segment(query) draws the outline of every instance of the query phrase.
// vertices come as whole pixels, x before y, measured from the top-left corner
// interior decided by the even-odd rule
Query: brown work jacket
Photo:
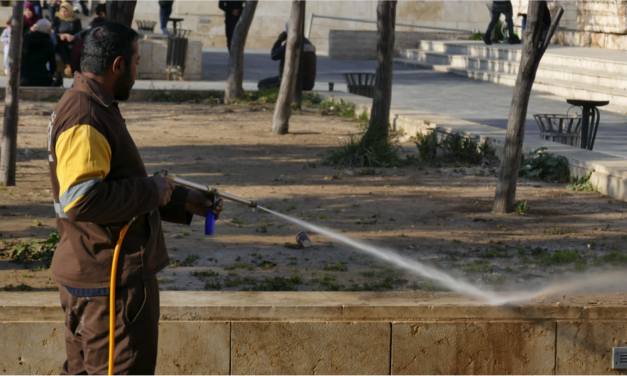
[[[184,209],[188,189],[176,187],[168,206],[159,207],[157,184],[149,179],[138,150],[127,128],[116,101],[95,81],[76,72],[73,88],[66,91],[54,110],[48,128],[48,154],[57,223],[61,239],[52,261],[53,281],[63,285],[78,288],[103,288],[109,286],[114,249],[122,228],[130,219],[135,218],[123,241],[118,265],[117,286],[137,284],[166,267],[169,262],[160,220],[189,224],[193,217]]]

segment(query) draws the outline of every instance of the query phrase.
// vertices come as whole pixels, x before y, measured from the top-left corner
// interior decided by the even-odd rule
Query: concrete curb
[[[558,154],[568,159],[572,177],[584,177],[590,170],[594,170],[590,181],[600,193],[620,200],[627,201],[627,160],[617,157],[593,151],[584,150],[579,148],[529,137],[525,137],[523,148],[525,154],[533,151],[541,147],[547,148],[547,152]],[[392,104],[390,116],[391,128],[396,131],[400,130],[411,136],[434,130],[444,135],[455,133],[460,133],[468,137],[472,137],[479,142],[486,142],[496,149],[497,157],[502,158],[505,142],[506,130],[495,127],[454,118],[445,115],[426,112]],[[355,110],[357,117],[364,112],[369,113],[372,105],[372,99],[352,94],[339,92],[317,92],[322,98],[329,100],[342,100],[347,101],[355,105]]]
[[[612,347],[624,345],[627,337],[627,318],[626,293],[580,294],[565,297],[541,299],[521,305],[493,306],[453,293],[412,292],[162,292],[157,374],[496,374],[610,374]],[[52,374],[60,372],[65,356],[63,315],[56,292],[34,292],[30,293],[0,292],[0,372],[7,374]]]

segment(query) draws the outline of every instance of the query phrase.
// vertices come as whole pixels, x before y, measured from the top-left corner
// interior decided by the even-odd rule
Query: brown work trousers
[[[154,374],[157,356],[158,341],[159,299],[159,288],[156,276],[152,276],[140,283],[130,286],[124,286],[116,289],[115,361],[113,374]],[[63,366],[62,374],[107,374],[109,357],[109,296],[104,296],[85,298],[73,296],[63,286],[59,286],[61,302],[65,315],[65,334],[67,359]]]

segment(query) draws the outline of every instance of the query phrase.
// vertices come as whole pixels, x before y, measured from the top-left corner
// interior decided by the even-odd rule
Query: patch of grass
[[[357,171],[358,175],[376,175],[376,169],[372,168],[361,168],[361,169]]]
[[[151,102],[185,103],[222,103],[223,99],[223,95],[219,92],[215,91],[208,91],[204,92],[181,90],[155,90],[150,93],[148,100]]]
[[[280,276],[275,276],[272,278],[266,278],[257,285],[252,288],[253,291],[296,291],[297,289],[294,285],[301,283],[302,279],[297,283],[291,278],[288,279]]]
[[[570,181],[570,172],[567,157],[545,152],[546,148],[542,147],[528,154],[528,155],[520,165],[519,174],[520,177],[525,177],[530,179],[547,181],[549,182],[564,183]]]
[[[504,247],[493,246],[482,252],[479,256],[481,258],[487,259],[498,258],[509,258],[513,257],[508,253],[508,248]]]
[[[545,266],[564,264],[572,263],[584,257],[576,250],[558,250],[551,254],[548,252],[538,256],[536,262],[537,260],[538,265]]]
[[[60,240],[60,236],[58,232],[50,233],[49,239],[41,241],[36,240],[30,241],[3,241],[4,248],[8,248],[8,255],[13,261],[23,263],[30,261],[39,261],[43,262],[46,269],[50,267],[54,253]]]
[[[487,262],[478,260],[470,264],[466,265],[463,269],[464,271],[472,273],[483,272],[487,272],[491,270],[492,268]]]
[[[341,285],[336,283],[329,283],[325,285],[327,291],[338,291],[341,289]]]
[[[344,263],[339,262],[335,264],[326,264],[324,268],[324,270],[329,271],[339,271],[346,272],[347,270],[347,265]]]
[[[276,263],[269,261],[265,261],[265,260],[258,264],[258,265],[260,268],[265,269],[271,269],[277,265]]]
[[[227,270],[243,269],[250,270],[254,270],[254,268],[253,266],[240,261],[237,261],[237,262],[231,265],[226,266],[224,269]]]
[[[224,280],[225,287],[236,287],[243,283],[243,281],[238,274],[234,273],[229,273],[229,274]]]
[[[181,266],[193,266],[196,261],[200,258],[200,256],[196,254],[189,254],[180,265]]]
[[[627,254],[625,254],[617,252],[611,252],[600,257],[600,260],[604,262],[616,265],[622,265],[627,264]]]
[[[167,284],[173,282],[173,280],[166,278],[158,278],[158,283],[163,284]]]
[[[236,217],[231,220],[231,223],[241,228],[241,227],[245,226],[249,224],[247,221],[241,220]]]
[[[204,270],[200,271],[194,271],[190,272],[190,276],[196,277],[202,280],[205,278],[218,277],[219,277],[219,273],[215,272],[211,270]]]
[[[371,270],[368,270],[364,271],[360,271],[359,274],[365,277],[372,278],[375,276],[375,271]]]
[[[590,179],[592,174],[595,170],[590,170],[586,175],[578,179],[573,178],[571,184],[567,185],[567,189],[575,191],[579,191],[592,192],[596,191],[596,188],[590,183]]]
[[[32,287],[26,284],[22,283],[22,284],[15,286],[11,284],[5,286],[4,289],[6,291],[15,291],[13,290],[22,291],[32,291],[33,289]]]
[[[207,281],[204,286],[205,290],[212,290],[210,289],[216,290],[220,290],[222,287],[222,285],[220,281],[219,280],[216,280],[212,281]]]
[[[543,232],[543,234],[548,235],[563,235],[564,233],[564,232],[563,228],[557,228],[556,227],[549,229],[545,228]]]
[[[480,32],[476,32],[471,36],[471,40],[476,41],[483,41],[484,35],[484,34]]]
[[[21,276],[24,278],[33,278],[34,276],[34,275],[26,273],[23,273]]]
[[[527,212],[529,208],[528,205],[527,200],[523,200],[516,203],[514,208],[517,214],[522,215],[526,215]]]

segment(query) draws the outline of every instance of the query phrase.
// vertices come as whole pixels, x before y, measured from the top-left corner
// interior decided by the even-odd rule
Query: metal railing
[[[372,23],[376,24],[378,22],[375,20],[370,20],[353,18],[330,16],[322,15],[311,13],[309,18],[309,22],[306,34],[306,37],[309,38],[312,29],[314,18],[332,19],[335,20],[348,21],[368,23]],[[459,32],[465,32],[473,34],[477,31],[476,30],[470,29],[462,29],[442,27],[431,26],[414,24],[402,23],[396,23],[396,26],[411,27],[434,30],[448,31]]]

